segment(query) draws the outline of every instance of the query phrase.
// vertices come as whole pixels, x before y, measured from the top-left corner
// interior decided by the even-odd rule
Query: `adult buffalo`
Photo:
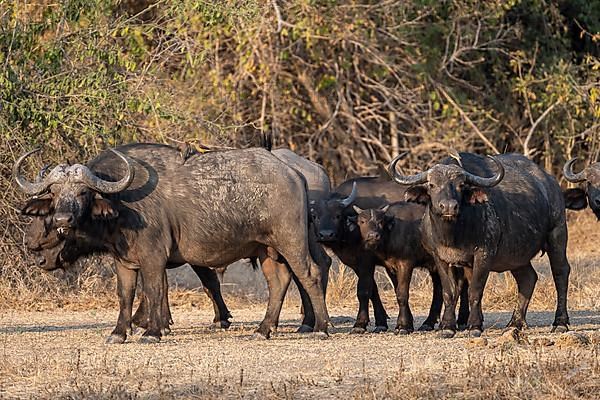
[[[376,265],[383,265],[376,255],[362,246],[360,234],[353,224],[348,223],[348,218],[357,215],[350,205],[356,205],[362,208],[376,208],[395,201],[404,200],[404,189],[393,182],[387,174],[376,177],[359,177],[345,181],[326,197],[319,200],[310,202],[310,210],[317,239],[322,244],[333,251],[339,259],[356,273],[358,278],[357,295],[359,306],[358,314],[351,333],[365,333],[369,322],[369,299],[373,304],[375,319],[375,333],[386,331],[388,327],[387,321],[388,317],[380,297],[377,286],[374,280],[374,273]]]
[[[439,320],[443,303],[441,282],[432,257],[423,247],[421,241],[420,223],[426,207],[419,204],[403,202],[396,202],[377,209],[361,209],[357,206],[352,206],[358,215],[351,222],[356,225],[361,237],[362,246],[367,250],[373,252],[383,263],[393,283],[396,293],[399,310],[396,328],[397,334],[408,334],[414,330],[414,322],[409,303],[409,290],[413,269],[419,267],[427,269],[430,274],[433,285],[433,292],[429,315],[418,330],[423,331],[432,331]],[[468,316],[468,299],[467,294],[468,286],[460,276],[461,294],[461,299],[459,311],[458,325],[462,326],[466,323]]]
[[[131,308],[138,268],[142,272],[144,292],[149,304],[149,326],[140,341],[153,342],[160,340],[160,331],[166,324],[161,315],[161,304],[166,289],[163,280],[165,266],[187,264],[213,268],[222,267],[241,258],[258,257],[264,265],[269,263],[269,253],[275,252],[284,258],[308,294],[315,313],[315,330],[326,332],[328,317],[320,282],[320,272],[309,256],[306,184],[302,176],[264,149],[233,150],[191,156],[182,166],[179,151],[168,146],[153,144],[132,144],[102,153],[86,165],[59,165],[41,182],[27,182],[19,173],[20,165],[32,152],[25,154],[15,163],[14,173],[17,183],[28,194],[41,196],[31,199],[22,209],[24,214],[36,216],[54,215],[52,223],[64,236],[74,229],[101,240],[107,252],[116,258],[120,309],[119,321],[108,341],[122,343],[131,324]],[[267,337],[277,324],[287,285],[270,285],[268,313],[256,332]]]
[[[563,170],[564,176],[567,181],[574,183],[585,183],[585,188],[578,188],[568,189],[564,192],[566,207],[570,209],[579,210],[583,209],[589,206],[600,221],[600,162],[594,163],[578,173],[573,173],[573,163],[578,159],[572,159],[565,164]]]
[[[449,158],[426,171],[408,177],[396,171],[397,158],[390,165],[395,181],[402,185],[411,185],[406,194],[407,200],[426,203],[427,208],[421,224],[424,248],[434,257],[443,286],[445,308],[441,325],[443,337],[452,337],[456,331],[455,309],[458,293],[452,276],[455,267],[463,267],[469,281],[469,311],[468,328],[473,336],[481,335],[483,327],[481,303],[484,288],[490,271],[500,272],[510,271],[518,284],[519,300],[509,325],[520,329],[526,326],[526,311],[537,280],[537,275],[531,264],[531,259],[542,250],[548,253],[557,293],[557,308],[552,330],[568,330],[567,293],[570,266],[566,257],[567,231],[563,197],[557,181],[529,159],[517,154],[505,154],[487,158],[475,154],[461,153],[458,159]]]
[[[73,263],[80,258],[96,253],[106,252],[105,243],[97,238],[89,236],[83,231],[74,230],[66,237],[60,234],[52,226],[51,216],[46,217],[34,217],[25,234],[25,244],[29,251],[33,254],[35,263],[38,267],[47,271],[51,271]],[[192,266],[192,268],[202,282],[204,291],[212,301],[215,313],[212,325],[217,328],[227,329],[231,324],[228,318],[232,317],[222,297],[219,280],[214,270],[205,267]],[[148,300],[142,294],[140,304],[132,319],[132,325],[146,328],[148,323]],[[172,324],[172,317],[169,309],[167,292],[166,290],[161,308],[163,319]],[[171,331],[168,327],[163,327],[163,334]],[[163,278],[166,280],[166,273]]]

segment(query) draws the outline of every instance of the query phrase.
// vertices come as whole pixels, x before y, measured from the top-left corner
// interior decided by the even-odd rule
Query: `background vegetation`
[[[486,153],[512,151],[524,153],[556,174],[565,160],[574,156],[594,161],[600,153],[600,0],[439,1],[435,0],[377,1],[323,0],[277,1],[273,0],[179,1],[90,0],[40,1],[0,0],[0,196],[1,274],[9,289],[30,287],[39,274],[28,274],[22,246],[22,222],[16,214],[23,195],[14,190],[9,168],[21,152],[42,145],[43,156],[30,165],[32,175],[47,161],[86,160],[106,147],[134,141],[181,142],[227,147],[256,146],[260,132],[273,131],[276,145],[288,147],[324,165],[337,183],[349,175],[374,173],[378,163],[386,163],[400,151],[411,151],[403,166],[410,172],[446,155],[449,148]],[[102,288],[78,275],[70,278],[69,287],[89,285],[91,293]],[[67,290],[56,283],[45,287]]]

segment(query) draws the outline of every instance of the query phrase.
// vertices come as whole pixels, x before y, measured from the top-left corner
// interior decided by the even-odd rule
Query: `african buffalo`
[[[362,209],[357,206],[352,206],[358,215],[352,219],[352,223],[356,225],[360,234],[363,247],[377,256],[383,263],[395,287],[399,310],[396,332],[400,334],[408,334],[414,330],[414,321],[409,305],[409,290],[413,269],[417,267],[423,267],[429,271],[433,285],[433,293],[431,306],[428,317],[418,330],[425,331],[432,331],[439,320],[442,307],[442,288],[439,275],[435,269],[435,265],[432,257],[423,247],[421,243],[420,223],[426,208],[420,204],[401,202],[396,202],[377,209]],[[467,285],[463,284],[461,292],[461,299],[458,322],[459,326],[466,324],[468,313]]]
[[[78,259],[92,254],[106,252],[103,242],[80,231],[75,230],[67,237],[63,237],[52,226],[51,216],[46,217],[34,217],[27,229],[25,236],[25,244],[29,251],[33,253],[34,259],[37,266],[47,271],[51,271],[72,263]],[[205,267],[191,266],[202,283],[204,291],[212,301],[215,312],[213,323],[215,327],[226,329],[231,325],[229,320],[232,316],[223,300],[218,279],[214,270]],[[146,328],[148,319],[147,300],[142,294],[139,307],[132,319],[132,325]],[[163,318],[173,324],[168,302],[167,290],[162,305]],[[162,327],[165,332],[169,331],[169,327]]]
[[[332,250],[341,261],[352,269],[358,275],[357,295],[359,306],[358,314],[351,333],[365,333],[369,322],[369,299],[373,304],[375,319],[375,332],[382,332],[388,329],[387,321],[388,317],[378,292],[374,279],[375,265],[384,265],[372,252],[364,249],[361,245],[360,233],[349,223],[347,218],[355,215],[354,210],[350,206],[354,204],[364,208],[375,208],[404,198],[404,190],[396,184],[387,175],[378,177],[361,177],[348,180],[341,184],[328,196],[317,201],[310,201],[310,211],[318,241]]]
[[[412,185],[406,192],[407,201],[425,202],[427,207],[421,226],[423,245],[434,258],[442,282],[445,308],[441,325],[443,337],[453,337],[456,328],[455,309],[458,294],[455,282],[451,277],[456,267],[463,267],[469,281],[469,313],[468,328],[473,336],[481,335],[483,327],[481,301],[485,285],[490,271],[500,272],[510,271],[518,284],[519,300],[508,326],[524,328],[526,311],[537,280],[537,275],[531,264],[531,259],[542,250],[548,253],[557,293],[557,308],[552,330],[568,330],[567,293],[570,266],[566,257],[567,231],[563,196],[557,181],[529,159],[517,154],[505,154],[487,158],[475,154],[461,153],[457,159],[451,157],[423,172],[406,177],[395,170],[396,158],[390,165],[395,181],[402,185]]]
[[[40,216],[52,215],[52,223],[63,236],[74,230],[96,238],[103,243],[105,251],[113,255],[117,262],[118,289],[121,309],[117,326],[109,338],[110,342],[122,343],[131,324],[131,308],[138,268],[143,276],[143,289],[149,305],[149,326],[140,341],[153,342],[160,340],[161,330],[166,324],[162,317],[161,306],[166,288],[163,279],[165,266],[184,264],[214,268],[225,266],[241,258],[258,257],[263,265],[270,263],[268,255],[272,251],[282,255],[308,294],[315,313],[315,331],[327,332],[328,317],[320,282],[320,272],[311,259],[309,252],[306,183],[303,177],[264,149],[235,150],[193,155],[182,165],[179,152],[168,146],[153,144],[134,144],[104,152],[86,165],[58,165],[40,182],[28,182],[20,174],[20,165],[32,152],[23,155],[15,164],[13,172],[18,185],[29,195],[41,195],[30,200],[21,210],[25,215]],[[256,332],[267,337],[276,326],[287,284],[269,285],[269,303],[266,316]]]
[[[600,221],[600,162],[594,163],[578,173],[574,173],[572,169],[574,162],[578,159],[572,159],[567,162],[563,168],[563,172],[566,180],[573,183],[581,183],[585,182],[585,188],[578,188],[568,189],[564,192],[566,207],[570,209],[579,210],[586,208],[588,204],[596,216]]]

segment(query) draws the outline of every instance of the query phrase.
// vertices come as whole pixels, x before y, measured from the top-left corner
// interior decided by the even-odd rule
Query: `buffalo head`
[[[574,183],[585,183],[585,189],[580,188],[568,189],[564,192],[565,200],[565,204],[567,208],[577,210],[583,209],[589,205],[599,220],[600,218],[600,162],[594,163],[578,173],[573,173],[573,165],[577,158],[568,161],[563,168],[564,175],[567,181]]]
[[[79,164],[70,165],[66,164],[57,165],[47,176],[41,176],[34,182],[27,181],[20,173],[20,167],[25,159],[40,149],[36,149],[21,156],[13,166],[13,175],[19,187],[27,194],[33,196],[22,209],[22,214],[39,217],[45,217],[52,216],[53,227],[63,231],[76,227],[84,216],[90,215],[94,218],[100,218],[109,219],[117,216],[117,212],[112,202],[103,195],[117,193],[126,189],[131,183],[134,177],[134,169],[129,159],[119,152],[111,149],[126,165],[127,169],[126,175],[119,181],[113,182],[101,179],[86,166]]]
[[[354,183],[350,194],[346,197],[340,197],[334,194],[328,198],[310,201],[309,205],[311,217],[318,241],[323,242],[331,242],[339,240],[340,234],[344,223],[344,218],[343,211],[353,203],[357,196],[357,192],[356,183]]]
[[[32,254],[36,265],[41,268],[50,271],[62,267],[61,253],[64,247],[65,239],[59,232],[52,228],[52,224],[51,217],[34,217],[25,234],[25,244],[27,248]]]
[[[473,204],[487,202],[488,198],[486,193],[483,189],[495,186],[501,182],[504,176],[504,168],[500,162],[493,157],[489,157],[496,165],[498,171],[493,177],[481,177],[466,171],[460,164],[437,164],[428,170],[414,175],[406,176],[399,173],[396,169],[396,164],[402,156],[401,154],[392,161],[389,168],[394,180],[399,184],[412,186],[406,192],[406,200],[423,204],[429,204],[430,212],[446,220],[455,221],[459,214],[463,203]]]
[[[393,229],[394,223],[394,217],[386,215],[386,213],[390,206],[386,205],[378,209],[371,209],[363,210],[357,206],[353,206],[354,211],[358,214],[353,219],[358,227],[362,240],[366,249],[376,249],[389,231]]]

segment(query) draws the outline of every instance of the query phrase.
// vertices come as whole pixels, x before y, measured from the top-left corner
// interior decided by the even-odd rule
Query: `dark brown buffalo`
[[[29,195],[42,195],[32,199],[23,207],[23,213],[35,216],[52,215],[52,223],[62,235],[68,236],[73,231],[82,232],[102,244],[102,251],[112,254],[117,262],[118,287],[121,310],[118,323],[109,340],[113,342],[123,342],[131,325],[131,308],[138,268],[142,274],[144,294],[149,301],[149,325],[141,340],[145,342],[155,342],[160,339],[160,330],[168,324],[161,315],[161,306],[166,288],[163,280],[165,266],[187,264],[218,269],[240,258],[259,257],[264,265],[269,263],[268,253],[270,248],[282,255],[308,294],[315,313],[315,330],[326,332],[328,318],[320,281],[320,272],[309,256],[306,184],[302,176],[264,149],[236,150],[193,155],[182,165],[179,152],[171,147],[153,144],[135,144],[120,147],[118,151],[104,152],[86,165],[59,165],[41,182],[29,182],[20,176],[19,168],[26,155],[15,164],[14,173],[19,186]],[[257,332],[266,337],[276,328],[287,285],[280,285],[270,290],[267,313]]]
[[[574,173],[572,169],[574,162],[578,159],[572,159],[567,162],[563,168],[563,172],[566,180],[573,183],[584,183],[584,188],[579,188],[567,189],[564,193],[566,207],[570,209],[579,210],[583,209],[589,206],[600,221],[600,162],[594,163],[578,173]]]
[[[567,292],[570,267],[566,256],[567,234],[564,201],[557,181],[529,159],[517,154],[505,154],[487,158],[475,154],[461,153],[459,159],[449,158],[426,171],[410,176],[404,176],[395,170],[396,159],[390,165],[395,180],[402,185],[413,185],[405,194],[410,201],[425,201],[427,208],[421,226],[424,247],[434,257],[443,287],[445,309],[441,324],[442,336],[451,337],[456,331],[455,309],[458,293],[451,266],[463,267],[469,281],[469,299],[470,313],[467,326],[474,337],[480,335],[483,328],[483,317],[481,303],[484,288],[490,271],[500,272],[510,271],[518,283],[519,301],[509,325],[520,329],[526,326],[525,316],[538,276],[531,264],[531,259],[542,251],[548,253],[557,293],[557,308],[552,330],[567,330],[569,321],[567,310]]]
[[[317,201],[310,201],[310,210],[317,239],[322,244],[332,250],[339,259],[356,273],[358,278],[357,295],[359,306],[358,314],[351,333],[365,333],[369,322],[369,299],[373,304],[375,319],[375,332],[382,332],[388,329],[387,321],[388,317],[380,297],[374,278],[375,266],[384,264],[372,252],[365,249],[361,246],[360,234],[353,224],[348,224],[348,218],[357,215],[350,205],[356,205],[363,208],[376,208],[391,202],[403,200],[404,196],[403,188],[394,183],[387,174],[377,177],[361,177],[348,180],[341,184],[328,196]]]
[[[101,243],[97,243],[94,239],[81,234],[82,232],[75,231],[68,237],[62,237],[52,226],[51,217],[34,217],[27,229],[25,236],[25,245],[33,255],[37,266],[47,271],[51,271],[65,266],[74,262],[78,259],[97,252],[102,252]],[[228,318],[232,317],[222,297],[219,280],[214,270],[202,267],[191,266],[203,285],[203,289],[212,301],[215,313],[213,326],[218,328],[227,329],[231,324]],[[140,306],[132,318],[132,324],[146,329],[148,322],[147,298],[141,294]],[[167,292],[166,290],[162,305],[163,319],[172,324],[172,317],[169,309]],[[163,327],[163,334],[169,332],[169,327]]]
[[[399,307],[399,311],[396,328],[397,334],[408,334],[414,330],[414,321],[409,305],[409,290],[413,269],[417,267],[425,268],[429,271],[433,285],[433,295],[429,315],[418,330],[425,331],[432,331],[439,320],[442,307],[442,288],[439,275],[436,270],[433,258],[423,247],[421,243],[420,223],[426,207],[420,204],[401,202],[396,202],[377,209],[360,209],[357,205],[353,207],[357,214],[353,221],[356,225],[360,233],[363,247],[377,256],[383,263],[394,285]],[[468,300],[467,295],[468,285],[463,284],[462,280],[461,301],[458,322],[459,327],[465,325],[468,317]]]

